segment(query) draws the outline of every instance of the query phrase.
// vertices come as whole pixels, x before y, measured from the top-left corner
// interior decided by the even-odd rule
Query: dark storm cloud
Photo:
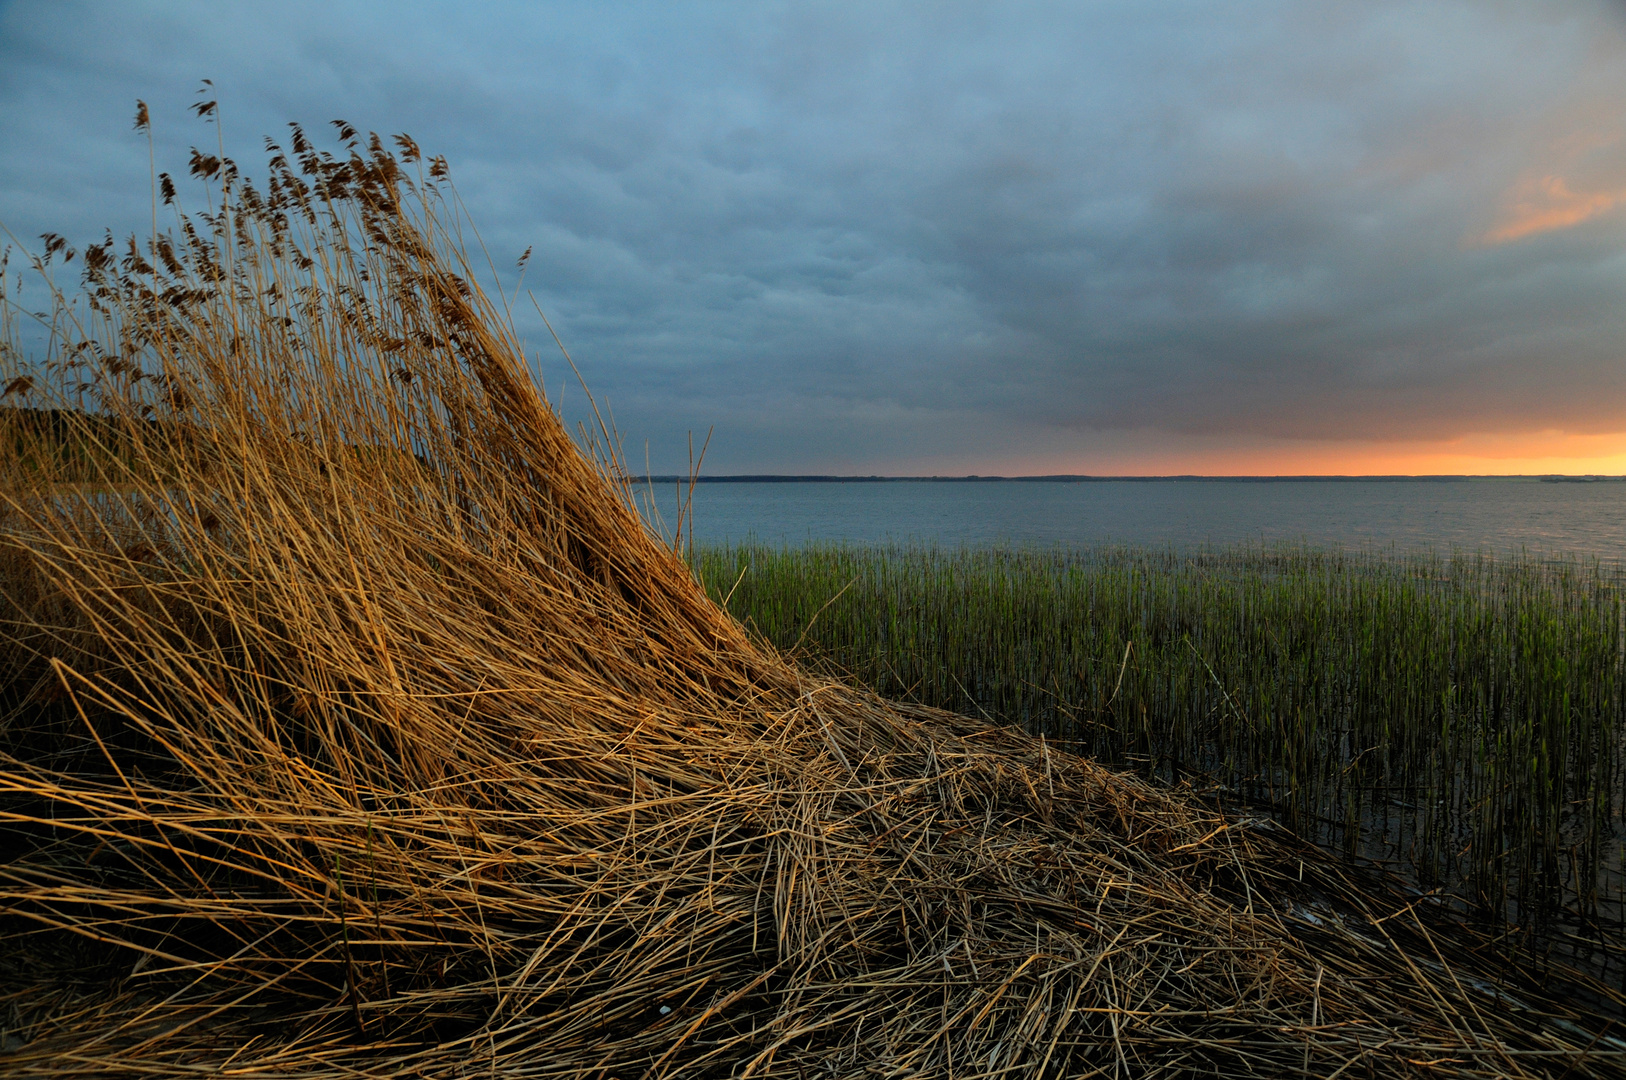
[[[126,5],[17,2],[0,7],[0,219],[16,233],[133,231],[148,215],[146,145],[129,130],[135,97],[154,107],[160,168],[180,169],[187,146],[216,136],[183,113],[200,78],[216,81],[231,152],[252,160],[261,134],[341,116],[384,133],[405,130],[452,160],[461,194],[500,264],[536,245],[527,280],[633,444],[650,438],[657,470],[679,463],[685,430],[719,427],[711,463],[720,470],[885,469],[889,462],[1017,458],[1113,430],[1227,437],[1438,439],[1470,432],[1620,431],[1626,403],[1625,231],[1626,149],[1617,105],[1626,90],[1626,22],[1614,6],[1493,4],[687,5]],[[521,309],[530,341],[548,338]],[[563,365],[543,358],[553,388]]]

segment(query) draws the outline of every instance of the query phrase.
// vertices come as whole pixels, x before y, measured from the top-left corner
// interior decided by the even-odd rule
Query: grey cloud
[[[128,131],[135,97],[149,99],[159,120],[159,168],[179,169],[187,146],[215,135],[181,116],[199,77],[217,81],[233,153],[254,160],[260,135],[341,116],[384,132],[407,130],[452,161],[463,197],[500,265],[536,245],[527,281],[633,443],[649,438],[657,470],[681,465],[686,431],[718,426],[711,461],[719,470],[887,469],[888,463],[1017,459],[1122,432],[1245,438],[1424,440],[1478,431],[1618,431],[1624,405],[1621,214],[1605,209],[1584,225],[1487,245],[1521,187],[1558,174],[1578,193],[1626,192],[1626,128],[1612,113],[1626,87],[1626,24],[1615,5],[1249,3],[1050,5],[526,5],[345,5],[146,6],[13,2],[0,11],[0,221],[21,234],[139,230],[148,212],[146,147]],[[516,313],[552,389],[571,383],[538,321],[522,306]]]

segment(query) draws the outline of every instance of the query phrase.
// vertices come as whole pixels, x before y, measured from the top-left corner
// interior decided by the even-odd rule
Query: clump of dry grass
[[[26,371],[12,348],[5,380],[21,402],[58,407],[81,453],[12,452],[0,474],[0,607],[9,700],[0,765],[3,1071],[24,1076],[1067,1076],[1132,1074],[1585,1076],[1622,1074],[1625,1047],[1595,1014],[1510,982],[1492,986],[1466,935],[1377,894],[1307,846],[1003,729],[885,701],[806,674],[748,640],[636,515],[608,442],[582,453],[534,384],[506,313],[474,284],[436,162],[401,136],[399,156],[341,126],[346,155],[319,153],[296,127],[260,193],[227,161],[199,155],[192,170],[213,186],[212,210],[142,244],[86,250],[84,299],[58,307],[50,354]],[[21,408],[5,414],[14,448],[46,429]]]

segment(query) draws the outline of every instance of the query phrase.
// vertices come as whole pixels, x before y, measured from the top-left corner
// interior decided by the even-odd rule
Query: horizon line
[[[669,483],[763,483],[1016,482],[1080,483],[1087,482],[1308,482],[1313,481],[1360,482],[1438,482],[1488,480],[1551,482],[1617,482],[1626,480],[1626,475],[1545,473],[1541,474],[1260,474],[1256,475],[1196,474],[1115,475],[1095,474],[982,475],[782,474],[724,474],[714,475],[658,474],[628,475],[628,482],[640,484]]]

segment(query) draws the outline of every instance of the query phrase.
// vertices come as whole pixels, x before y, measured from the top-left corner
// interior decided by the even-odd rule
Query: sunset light
[[[1485,236],[1484,241],[1491,244],[1505,243],[1542,233],[1572,228],[1611,211],[1626,198],[1626,188],[1602,192],[1578,193],[1571,191],[1565,180],[1557,176],[1543,176],[1539,180],[1522,182],[1510,198],[1503,222]]]

